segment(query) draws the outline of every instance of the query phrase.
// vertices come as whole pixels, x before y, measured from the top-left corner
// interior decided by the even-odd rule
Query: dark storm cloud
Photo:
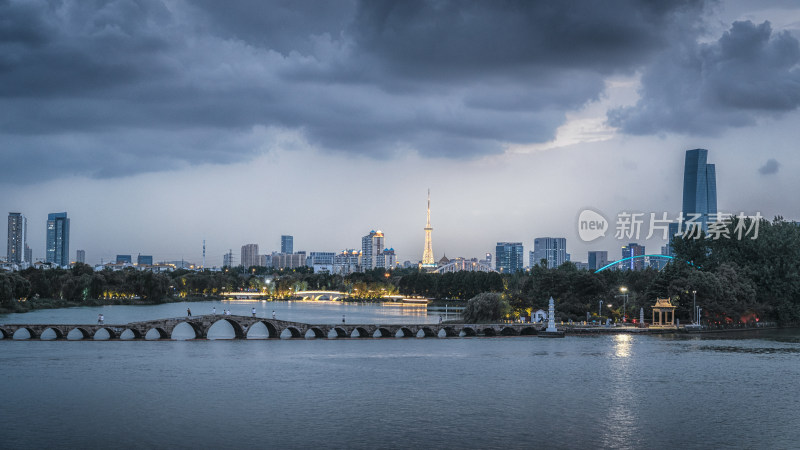
[[[780,163],[776,159],[772,158],[767,160],[765,164],[758,170],[760,174],[765,175],[770,175],[778,173],[780,167]]]
[[[4,181],[27,181],[34,167],[39,178],[74,175],[108,177],[179,168],[190,164],[242,162],[268,147],[279,131],[297,132],[318,149],[390,158],[409,151],[432,157],[465,158],[501,152],[508,143],[538,143],[552,139],[565,114],[602,95],[607,75],[632,72],[653,53],[663,51],[677,36],[690,35],[702,12],[702,2],[596,1],[551,2],[515,1],[493,2],[296,2],[174,2],[121,0],[101,2],[0,1],[0,133],[3,165],[12,176]]]
[[[698,43],[693,39],[685,39],[659,56],[657,60],[644,71],[642,78],[641,98],[635,106],[615,109],[609,112],[609,123],[630,134],[647,134],[667,131],[702,135],[715,134],[726,128],[753,125],[760,117],[774,117],[797,108],[800,104],[800,48],[797,40],[787,32],[773,33],[769,21],[758,25],[748,21],[735,23],[718,41],[704,44]]]

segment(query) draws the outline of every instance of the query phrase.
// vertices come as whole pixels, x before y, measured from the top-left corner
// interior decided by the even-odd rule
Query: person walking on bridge
[[[342,319],[342,323],[345,323],[346,319],[345,321],[345,314],[343,314]]]
[[[252,315],[252,317],[256,317],[256,309],[253,307],[251,311]]]
[[[104,323],[104,316],[102,313],[98,315],[98,324],[102,324],[101,325]]]
[[[216,308],[214,305],[212,308],[212,315],[214,315],[215,317],[216,313]]]
[[[188,317],[192,317],[191,311],[188,307],[187,309],[187,315]]]
[[[272,319],[275,320],[276,318],[276,314],[274,310],[272,312]]]

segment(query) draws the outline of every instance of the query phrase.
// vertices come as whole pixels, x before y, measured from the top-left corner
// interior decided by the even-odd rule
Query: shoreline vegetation
[[[517,321],[529,318],[538,309],[547,310],[548,298],[555,299],[556,322],[629,322],[639,318],[641,310],[648,319],[656,298],[669,298],[676,308],[674,316],[684,324],[692,323],[694,306],[702,308],[699,322],[707,328],[733,328],[767,322],[785,325],[800,323],[800,225],[777,217],[772,221],[733,218],[722,232],[730,237],[710,238],[697,229],[699,238],[675,237],[672,241],[675,258],[663,269],[586,271],[568,262],[556,268],[548,268],[543,261],[527,270],[511,273],[464,272],[433,274],[413,268],[387,271],[378,269],[343,276],[323,273],[314,274],[309,268],[283,270],[261,267],[226,267],[219,271],[176,270],[165,274],[133,269],[96,271],[90,266],[78,263],[69,269],[28,269],[18,272],[0,272],[0,312],[23,312],[35,309],[120,304],[157,304],[169,302],[219,300],[222,292],[261,292],[275,300],[292,300],[295,292],[310,290],[344,291],[354,301],[382,301],[384,295],[414,296],[435,299],[429,306],[464,306],[465,321]],[[758,227],[758,238],[736,239],[737,230]]]

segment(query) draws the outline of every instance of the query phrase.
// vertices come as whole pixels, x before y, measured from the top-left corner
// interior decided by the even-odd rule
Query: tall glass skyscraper
[[[293,235],[281,235],[281,253],[289,254],[293,253]]]
[[[717,208],[717,199],[715,165],[707,163],[708,150],[703,149],[686,150],[684,174],[683,197],[683,214],[688,218],[692,214],[700,214],[698,220],[702,225],[703,230],[707,229],[708,220],[716,220]]]
[[[27,245],[27,221],[24,215],[18,213],[10,212],[8,218],[7,254],[7,261],[10,263],[21,264],[23,261],[32,262],[26,259],[25,253]]]
[[[63,266],[69,265],[69,240],[70,222],[65,211],[60,213],[52,213],[48,214],[46,242],[46,260],[47,262]]]

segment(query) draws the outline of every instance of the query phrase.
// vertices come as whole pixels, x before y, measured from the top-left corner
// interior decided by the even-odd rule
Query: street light
[[[623,294],[615,295],[615,297],[624,297],[623,314],[623,322],[625,322],[626,318],[626,308],[628,297],[628,288],[623,286],[619,288],[621,293]]]
[[[599,316],[603,315],[602,314],[602,307],[603,301],[601,300],[599,300],[598,315]],[[598,318],[599,320],[599,317]]]
[[[697,311],[696,302],[696,290],[692,290],[693,296],[693,324],[696,324],[699,318],[699,315],[696,315]]]

